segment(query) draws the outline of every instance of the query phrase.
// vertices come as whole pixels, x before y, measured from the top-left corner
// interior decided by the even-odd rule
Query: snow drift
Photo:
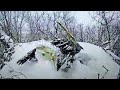
[[[12,60],[9,62],[5,62],[6,64],[0,72],[1,75],[7,78],[12,77],[14,76],[16,78],[15,76],[19,75],[19,78],[24,79],[62,79],[100,79],[116,79],[119,71],[119,65],[115,62],[114,62],[112,57],[108,54],[100,47],[88,43],[80,42],[79,43],[84,49],[85,50],[81,50],[75,57],[76,61],[74,62],[72,67],[69,72],[66,73],[61,71],[57,71],[55,66],[53,62],[42,57],[42,56],[39,51],[38,49],[36,53],[36,57],[38,60],[37,62],[33,60],[34,61],[28,61],[24,64],[22,65],[18,65],[16,62],[20,59],[30,51],[40,45],[42,45],[47,46],[51,48],[57,53],[58,53],[59,49],[51,44],[50,42],[43,40],[39,40],[41,41],[36,41],[28,43],[21,43],[16,46],[15,47],[15,52],[12,56]]]

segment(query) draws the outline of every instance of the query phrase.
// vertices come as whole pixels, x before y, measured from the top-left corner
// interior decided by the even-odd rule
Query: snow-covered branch
[[[13,46],[14,44],[13,40],[7,35],[6,35],[4,31],[0,30],[0,40],[3,44],[4,45],[8,47],[6,48],[9,48]]]
[[[3,63],[6,61],[10,61],[11,59],[11,57],[14,52],[14,43],[12,39],[7,35],[6,34],[4,31],[0,30],[0,40],[1,44],[5,47],[3,47],[3,51],[0,55],[1,56],[0,59],[1,57],[0,64],[0,69],[2,69],[5,64]]]

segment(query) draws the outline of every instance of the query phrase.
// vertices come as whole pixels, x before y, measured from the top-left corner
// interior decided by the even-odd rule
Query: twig
[[[18,77],[16,78],[21,79],[17,76],[19,75],[14,75],[10,78],[15,79],[12,77]]]
[[[109,70],[103,65],[102,67],[106,69],[108,72]]]
[[[120,79],[120,70],[119,68],[119,72],[117,78],[118,79]]]
[[[100,74],[98,73],[97,73],[98,75],[98,79],[100,79],[99,76],[100,78]]]
[[[15,76],[18,76],[23,75],[27,80],[27,78],[23,73],[15,71],[12,67],[7,64],[6,65],[13,70],[10,71],[10,73],[15,72],[20,74],[18,75],[13,75],[11,78]],[[19,79],[20,79],[20,78],[19,77]]]
[[[109,71],[104,65],[101,67],[105,68],[106,71],[101,79],[103,79],[108,72]]]
[[[27,78],[24,74],[20,72],[15,71],[13,72],[20,73],[20,75],[23,75],[27,80]]]
[[[2,77],[1,73],[0,75],[0,77],[1,75],[0,80]]]

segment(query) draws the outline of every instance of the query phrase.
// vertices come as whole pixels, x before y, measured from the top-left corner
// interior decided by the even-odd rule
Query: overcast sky
[[[84,26],[88,25],[91,26],[95,24],[95,23],[89,14],[91,12],[89,11],[70,11],[72,12],[71,15],[72,15],[76,18],[77,22],[75,23],[80,23],[84,25]],[[24,28],[26,28],[27,30],[27,28],[26,24]],[[93,12],[93,11],[92,10],[92,12]]]
[[[75,17],[78,23],[81,23],[85,25],[91,25],[92,24],[93,25],[94,24],[93,20],[89,14],[90,11],[72,11],[72,13]]]
[[[70,11],[72,12],[71,15],[75,17],[77,21],[77,23],[82,23],[84,25],[91,25],[92,24],[93,25],[94,24],[93,20],[89,14],[90,13],[94,12],[92,11]],[[51,11],[47,11],[47,12],[52,13]],[[41,12],[40,10],[39,12]],[[33,10],[33,12],[34,12],[34,11]]]

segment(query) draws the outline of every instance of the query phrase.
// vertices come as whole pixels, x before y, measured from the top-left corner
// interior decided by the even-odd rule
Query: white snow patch
[[[103,66],[107,68],[109,70],[107,74],[105,75],[105,79],[116,79],[119,71],[119,65],[115,63],[112,59],[102,48],[88,43],[80,42],[78,43],[85,49],[83,50],[75,56],[76,61],[74,62],[71,70],[67,73],[61,71],[57,71],[55,65],[54,67],[54,63],[48,60],[45,60],[40,54],[38,50],[36,53],[36,57],[38,60],[37,62],[27,61],[25,64],[21,65],[17,65],[17,63],[16,62],[21,58],[27,54],[27,52],[28,52],[37,47],[40,45],[48,46],[49,47],[53,49],[57,53],[59,49],[52,45],[51,43],[44,40],[39,40],[41,41],[36,41],[28,43],[21,43],[16,46],[15,49],[16,52],[13,54],[12,59],[10,62],[7,62],[5,63],[12,67],[15,71],[23,73],[28,79],[97,79],[98,77],[98,73],[100,74],[100,78],[103,76],[106,71],[104,67],[103,69]],[[10,68],[6,65],[0,72],[0,74],[4,75],[5,77],[9,77],[15,74],[16,73],[10,73],[9,70]],[[78,61],[81,60],[85,63],[82,64]],[[22,75],[21,78],[24,78]]]

